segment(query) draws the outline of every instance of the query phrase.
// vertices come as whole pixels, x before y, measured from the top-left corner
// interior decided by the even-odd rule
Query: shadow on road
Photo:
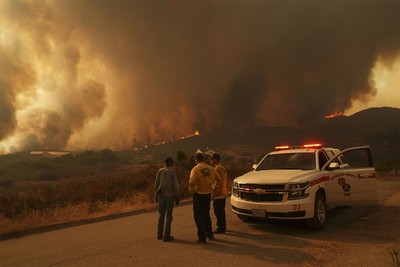
[[[272,235],[266,232],[262,233],[249,234],[236,231],[228,231],[225,237],[221,236],[217,236],[215,240],[204,246],[205,249],[215,251],[219,253],[230,254],[234,257],[253,257],[269,264],[296,264],[304,262],[312,263],[319,260],[311,253],[299,250],[299,248],[304,248],[312,246],[311,242],[297,238],[282,236]]]
[[[276,235],[281,235],[299,238],[308,238],[320,240],[355,243],[372,243],[376,244],[392,242],[400,238],[398,230],[400,222],[400,207],[379,205],[368,207],[358,207],[336,208],[328,213],[328,221],[326,227],[321,231],[309,229],[303,221],[293,221],[273,220],[265,222],[256,222],[249,225],[252,229]]]

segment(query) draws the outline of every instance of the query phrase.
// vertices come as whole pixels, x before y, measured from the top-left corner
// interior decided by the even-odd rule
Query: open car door
[[[326,201],[329,206],[344,206],[367,205],[374,205],[378,204],[378,199],[376,181],[376,174],[373,165],[372,155],[369,146],[365,146],[361,147],[355,147],[344,150],[330,160],[321,168],[326,178],[328,175],[329,179],[326,185]]]

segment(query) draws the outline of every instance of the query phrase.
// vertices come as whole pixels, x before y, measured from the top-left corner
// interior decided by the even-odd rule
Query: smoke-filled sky
[[[185,136],[197,130],[201,132],[258,125],[301,127],[336,112],[353,112],[372,106],[389,106],[400,107],[400,29],[400,2],[396,0],[269,1],[187,1],[71,0],[0,0],[0,153],[33,149],[73,150],[107,148],[118,149]]]

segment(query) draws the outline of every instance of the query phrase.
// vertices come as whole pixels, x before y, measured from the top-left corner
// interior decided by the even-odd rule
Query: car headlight
[[[239,190],[238,183],[234,181],[233,183],[232,190],[232,194],[237,197],[239,197]]]
[[[300,199],[308,197],[309,194],[305,192],[308,187],[309,187],[308,183],[301,183],[297,184],[289,184],[289,193],[288,198],[289,200]]]

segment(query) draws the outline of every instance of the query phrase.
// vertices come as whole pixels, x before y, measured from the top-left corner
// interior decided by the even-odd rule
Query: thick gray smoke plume
[[[62,149],[112,148],[117,149],[130,147],[135,143],[141,144],[185,136],[197,130],[210,131],[228,127],[234,128],[257,125],[303,126],[334,112],[343,112],[351,107],[354,100],[368,100],[376,92],[371,71],[378,60],[391,65],[399,54],[399,1],[203,1],[77,1],[71,0],[41,1],[4,0],[0,5],[0,151],[43,148]]]

